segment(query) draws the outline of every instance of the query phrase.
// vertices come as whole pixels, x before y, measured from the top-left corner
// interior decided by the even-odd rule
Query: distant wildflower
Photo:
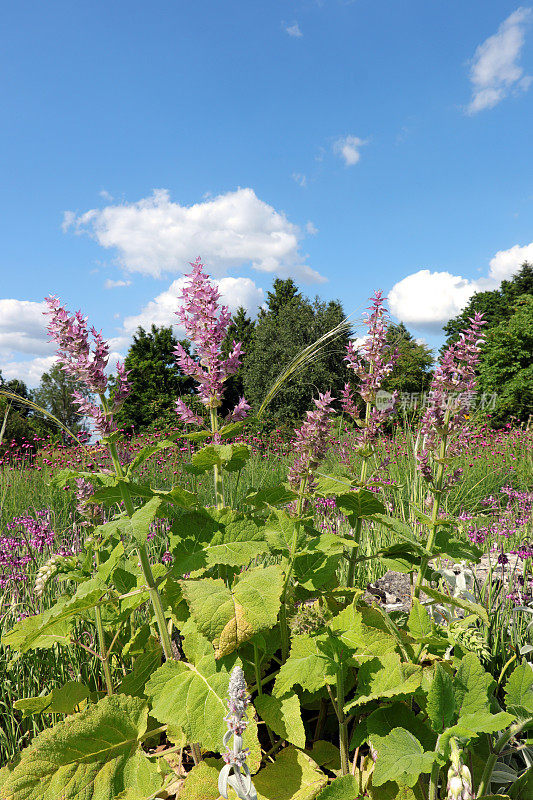
[[[354,371],[359,379],[357,392],[370,409],[361,432],[358,438],[359,446],[363,447],[375,441],[384,422],[393,413],[397,399],[397,392],[391,394],[388,402],[381,407],[376,406],[377,395],[385,379],[391,374],[397,359],[397,352],[387,343],[388,315],[383,306],[385,299],[380,291],[376,291],[371,299],[370,314],[366,314],[364,320],[368,330],[359,348],[351,340],[347,346],[347,354],[345,358],[349,368]],[[344,411],[354,419],[358,419],[359,411],[349,384],[345,384],[341,397],[341,404]]]
[[[109,358],[109,345],[95,328],[87,329],[87,318],[79,311],[70,316],[57,297],[50,296],[44,299],[49,307],[47,313],[50,317],[48,328],[49,335],[58,345],[57,355],[64,371],[84,383],[92,394],[103,395],[108,387],[108,379],[105,373]],[[73,398],[81,413],[92,418],[95,429],[104,436],[114,431],[113,413],[119,408],[130,393],[130,388],[127,378],[128,374],[122,364],[117,364],[117,379],[112,407],[108,414],[91,400],[77,392],[73,392]],[[93,342],[88,341],[91,334]]]
[[[328,419],[333,410],[331,406],[333,399],[329,391],[319,395],[318,399],[313,399],[316,409],[306,412],[307,418],[295,434],[292,447],[296,454],[295,460],[289,470],[288,479],[289,483],[293,488],[298,489],[302,480],[307,480],[307,489],[312,488],[314,481],[314,473],[319,463],[326,455],[329,431]]]
[[[435,371],[429,393],[429,403],[421,422],[421,434],[424,438],[422,449],[417,455],[418,469],[426,480],[431,480],[432,474],[429,465],[429,454],[435,454],[439,446],[441,435],[455,434],[455,440],[447,453],[454,454],[460,452],[466,441],[467,420],[475,393],[476,381],[475,371],[480,357],[480,346],[483,340],[481,329],[486,323],[483,319],[483,315],[476,312],[473,318],[469,318],[470,326],[460,334],[459,340],[447,349]]]
[[[231,315],[227,307],[219,304],[220,294],[216,286],[203,271],[203,265],[199,258],[194,263],[186,285],[180,296],[182,304],[176,314],[185,329],[187,336],[194,345],[196,358],[194,358],[178,343],[175,349],[176,360],[182,372],[194,378],[198,383],[198,391],[202,404],[209,409],[215,409],[221,406],[224,390],[224,383],[227,378],[237,372],[241,364],[242,346],[240,342],[233,342],[233,348],[227,358],[223,358],[221,350],[231,319]],[[176,406],[179,419],[186,424],[203,425],[201,418],[190,410],[185,402],[180,399]],[[231,416],[235,420],[244,418],[250,407],[242,397]]]
[[[250,701],[247,691],[244,674],[240,666],[235,666],[231,673],[228,690],[228,708],[229,712],[225,717],[228,729],[223,738],[223,744],[226,748],[226,752],[222,754],[225,765],[219,773],[218,788],[220,793],[224,798],[228,799],[228,785],[232,788],[241,800],[256,800],[257,796],[252,782],[249,768],[246,762],[250,750],[242,748],[243,741],[242,737],[248,725],[248,719],[246,711]],[[233,737],[233,747],[229,747],[229,743]]]

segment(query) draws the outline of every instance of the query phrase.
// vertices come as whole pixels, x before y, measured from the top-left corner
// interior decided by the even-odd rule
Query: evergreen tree
[[[323,302],[317,298],[312,302],[300,294],[291,278],[285,281],[278,279],[274,282],[273,292],[268,293],[267,309],[261,312],[256,323],[252,349],[245,363],[243,380],[246,398],[255,411],[280,373],[302,349],[313,343],[343,320],[345,316],[340,301]],[[292,422],[300,419],[311,406],[312,397],[329,389],[338,398],[346,378],[344,359],[348,333],[324,346],[313,362],[296,374],[286,383],[270,405],[268,415],[277,421]]]
[[[163,416],[168,418],[168,412],[172,409],[176,399],[182,395],[190,394],[195,387],[191,378],[183,375],[176,363],[174,351],[177,341],[172,332],[171,327],[158,327],[152,324],[150,332],[139,326],[125,359],[125,368],[129,371],[128,380],[131,386],[131,393],[115,416],[117,423],[120,427],[129,428],[134,426],[135,432],[146,428]],[[181,341],[187,352],[190,344],[186,341]]]
[[[517,298],[515,302],[515,311],[510,317],[488,331],[480,366],[480,388],[483,393],[496,395],[496,402],[493,418],[496,423],[502,423],[511,416],[526,422],[533,411],[533,294],[527,294]]]
[[[244,366],[253,346],[255,323],[252,319],[248,317],[245,308],[240,306],[233,317],[222,345],[222,354],[226,359],[232,349],[233,342],[243,342],[241,367],[237,373],[229,377],[225,383],[222,413],[227,413],[231,411],[245,393],[243,380]]]
[[[392,373],[384,383],[384,388],[391,392],[395,391],[411,393],[422,393],[428,389],[431,381],[433,362],[432,352],[427,345],[419,343],[412,336],[403,323],[396,324],[390,323],[386,337],[387,343],[397,350],[398,357]]]

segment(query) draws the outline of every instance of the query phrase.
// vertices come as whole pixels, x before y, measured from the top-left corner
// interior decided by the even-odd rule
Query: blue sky
[[[43,296],[57,293],[73,310],[79,308],[111,339],[114,357],[125,353],[136,324],[170,324],[186,262],[200,254],[231,307],[243,302],[254,313],[275,276],[293,276],[307,294],[342,300],[346,312],[359,316],[374,288],[387,292],[394,316],[434,346],[440,342],[441,325],[461,308],[475,289],[495,287],[533,253],[533,183],[531,148],[533,49],[533,10],[505,0],[355,0],[183,1],[31,2],[3,3],[0,55],[0,231],[0,367],[5,377],[22,377],[34,386],[53,360],[41,313]]]

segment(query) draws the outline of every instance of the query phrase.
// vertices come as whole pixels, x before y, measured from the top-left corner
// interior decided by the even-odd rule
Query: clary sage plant
[[[182,487],[162,489],[139,478],[142,465],[159,450],[177,447],[173,438],[147,446],[127,465],[120,458],[121,437],[112,416],[130,392],[127,371],[120,365],[111,392],[106,375],[109,346],[79,312],[71,316],[57,298],[49,298],[50,332],[65,371],[83,381],[95,399],[75,398],[110,453],[114,471],[64,470],[53,481],[73,490],[84,533],[82,549],[74,555],[53,556],[38,573],[35,590],[42,612],[22,619],[2,638],[13,657],[38,659],[41,650],[81,648],[101,666],[96,692],[75,678],[47,694],[16,700],[16,714],[44,716],[52,724],[0,772],[0,800],[151,800],[173,796],[190,800],[224,797],[245,800],[395,800],[461,800],[497,798],[533,798],[533,772],[529,764],[513,783],[495,783],[500,761],[513,751],[525,751],[533,724],[533,668],[527,661],[506,665],[496,683],[475,653],[451,635],[444,616],[433,614],[433,607],[451,607],[481,634],[488,617],[486,607],[443,590],[436,560],[477,562],[482,552],[461,533],[461,520],[443,514],[445,492],[461,477],[453,462],[469,436],[461,394],[473,392],[483,321],[478,316],[437,368],[419,439],[418,466],[429,493],[429,509],[412,505],[409,524],[387,513],[375,468],[375,438],[385,432],[395,401],[381,409],[377,395],[394,365],[395,354],[387,344],[387,318],[380,292],[373,297],[361,350],[350,344],[345,358],[356,380],[337,400],[327,392],[319,396],[294,436],[292,465],[284,484],[252,489],[234,507],[227,504],[225,477],[244,468],[251,452],[238,438],[250,407],[242,397],[227,418],[220,417],[225,379],[239,369],[242,346],[236,341],[228,357],[221,354],[231,315],[219,302],[218,291],[197,260],[180,299],[178,318],[193,346],[192,356],[179,346],[175,355],[181,370],[195,378],[204,414],[177,400],[177,418],[190,428],[191,456],[186,471],[214,482],[214,505],[203,508],[197,494]],[[409,613],[391,612],[367,603],[356,584],[359,565],[371,557],[413,576],[413,597]],[[356,427],[363,468],[355,474],[344,468],[330,476],[322,468],[338,406]],[[394,544],[369,554],[360,551],[363,528],[373,523],[389,528]],[[338,530],[325,530],[315,525],[314,506],[327,498],[347,522]],[[169,523],[170,548],[161,561],[154,558],[149,539],[151,526],[163,517]],[[52,580],[60,581],[61,597],[52,603],[47,588]]]

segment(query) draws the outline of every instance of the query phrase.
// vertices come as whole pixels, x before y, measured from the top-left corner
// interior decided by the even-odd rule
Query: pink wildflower
[[[307,418],[300,428],[296,431],[292,446],[296,453],[296,457],[289,471],[288,480],[290,485],[294,488],[299,488],[301,480],[307,479],[307,485],[310,489],[313,484],[313,475],[321,459],[325,457],[327,446],[329,429],[328,424],[329,415],[334,411],[331,407],[333,400],[329,391],[323,394],[319,394],[319,398],[314,400],[316,409],[306,412]]]

